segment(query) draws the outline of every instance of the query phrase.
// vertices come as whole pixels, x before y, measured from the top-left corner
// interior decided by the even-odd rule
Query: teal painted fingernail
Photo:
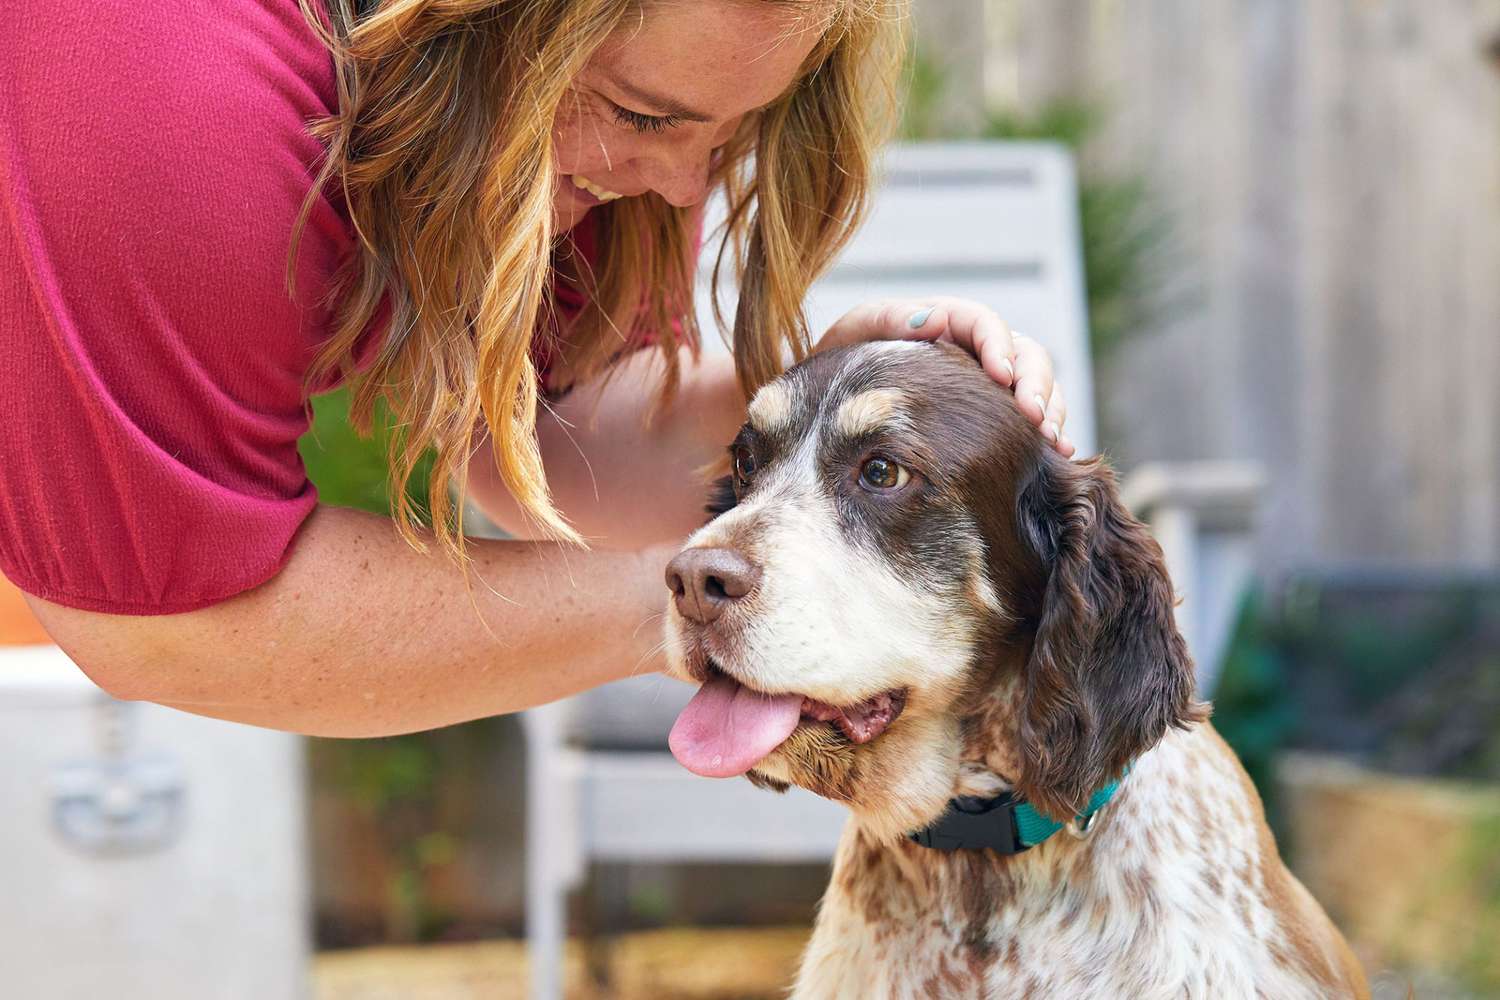
[[[933,311],[933,307],[928,307],[917,312],[911,315],[908,320],[908,327],[914,330],[921,328],[927,321]]]

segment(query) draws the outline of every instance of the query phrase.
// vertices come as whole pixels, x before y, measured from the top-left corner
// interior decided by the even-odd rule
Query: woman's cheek
[[[581,150],[581,136],[575,121],[557,123],[554,127],[552,137],[554,168],[559,174],[570,174],[577,171]]]
[[[583,173],[587,175],[591,169],[598,170],[598,163],[608,162],[613,154],[612,142],[606,147],[607,135],[605,125],[587,114],[582,107],[571,108],[566,100],[552,128],[555,171],[564,174]]]

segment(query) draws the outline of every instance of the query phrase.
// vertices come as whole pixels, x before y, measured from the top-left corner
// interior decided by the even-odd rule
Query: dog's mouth
[[[710,661],[707,665],[708,679],[680,714],[669,735],[669,748],[680,763],[694,773],[709,777],[733,777],[746,773],[773,752],[802,724],[831,724],[853,744],[866,744],[883,733],[905,708],[906,690],[889,690],[849,706],[837,706],[796,693],[770,695],[748,688]]]

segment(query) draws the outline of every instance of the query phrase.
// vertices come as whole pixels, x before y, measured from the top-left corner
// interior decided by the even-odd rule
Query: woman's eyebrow
[[[658,114],[693,122],[709,123],[715,120],[711,115],[691,108],[674,99],[653,93],[612,75],[608,76],[611,83],[627,95]]]
[[[627,82],[611,74],[607,74],[610,83],[633,99],[639,102],[658,114],[698,123],[711,123],[717,119],[712,116],[684,105],[674,99],[661,96]],[[745,113],[755,113],[764,111],[783,98],[779,96]]]

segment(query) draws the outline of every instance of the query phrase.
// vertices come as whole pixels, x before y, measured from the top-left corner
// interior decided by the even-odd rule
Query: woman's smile
[[[575,205],[585,210],[627,196],[619,192],[611,190],[592,181],[580,174],[559,175],[558,189],[566,197],[570,197]]]
[[[618,192],[612,191],[590,181],[581,175],[575,174],[570,178],[575,188],[582,190],[600,202],[607,202],[624,196]]]

